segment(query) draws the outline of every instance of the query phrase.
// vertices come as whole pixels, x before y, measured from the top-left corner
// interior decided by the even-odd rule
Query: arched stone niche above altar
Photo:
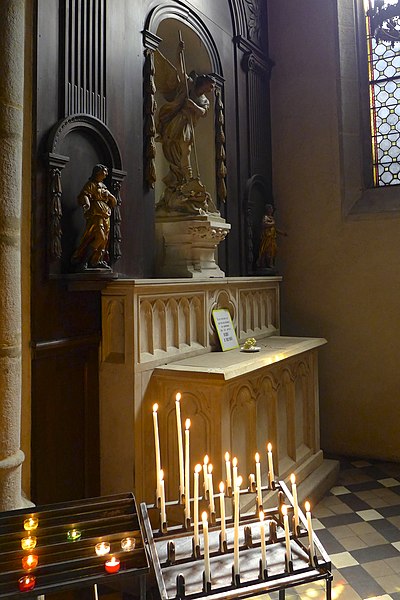
[[[181,34],[184,44],[184,56],[187,74],[194,71],[198,74],[208,74],[213,73],[213,66],[204,43],[195,31],[177,19],[167,18],[161,22],[157,30],[157,36],[162,40],[158,47],[159,52],[175,67],[177,67],[178,55],[179,34]],[[216,199],[215,122],[214,118],[215,110],[215,95],[211,92],[208,96],[211,105],[205,118],[200,118],[195,127],[195,140],[196,150],[192,152],[192,167],[195,175],[197,174],[212,198]],[[156,138],[156,150],[155,167],[156,171],[155,194],[156,203],[161,199],[165,186],[163,179],[168,174],[169,164],[163,153],[161,144]],[[157,67],[159,63],[156,58],[155,73],[156,92],[155,97],[157,106],[156,121],[158,117],[158,112],[166,101],[163,95],[159,90]]]
[[[143,35],[145,49],[144,82],[144,130],[145,182],[149,188],[153,188],[156,211],[156,275],[160,277],[224,277],[217,263],[217,248],[229,232],[230,226],[220,214],[220,208],[227,196],[226,183],[223,83],[222,69],[215,43],[199,15],[180,6],[164,6],[154,8],[148,17]]]

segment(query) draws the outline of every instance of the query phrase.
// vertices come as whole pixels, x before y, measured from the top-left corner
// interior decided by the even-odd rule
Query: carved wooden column
[[[24,30],[24,0],[1,0],[0,5],[0,71],[2,75],[0,79],[0,140],[2,150],[0,154],[0,190],[2,190],[0,205],[0,281],[1,285],[0,300],[0,496],[0,511],[20,508],[23,504],[21,496],[21,465],[24,459],[24,455],[20,448],[21,380],[21,249],[20,239],[23,118]]]

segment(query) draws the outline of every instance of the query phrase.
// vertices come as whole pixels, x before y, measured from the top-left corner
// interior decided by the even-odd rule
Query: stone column
[[[21,508],[24,503],[21,496],[21,466],[25,456],[20,448],[21,390],[21,250],[20,235],[22,171],[23,104],[24,44],[24,0],[1,0],[0,5],[0,194],[0,507],[1,511]]]

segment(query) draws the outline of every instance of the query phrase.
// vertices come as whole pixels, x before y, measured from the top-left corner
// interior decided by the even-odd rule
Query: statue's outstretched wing
[[[155,81],[157,91],[161,93],[167,101],[172,101],[176,96],[180,82],[178,72],[174,65],[157,49],[154,53]]]

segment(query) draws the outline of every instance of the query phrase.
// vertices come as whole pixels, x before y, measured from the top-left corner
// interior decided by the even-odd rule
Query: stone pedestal
[[[156,224],[157,259],[156,268],[158,277],[212,278],[225,276],[224,272],[220,269],[216,261],[216,254],[219,243],[224,240],[231,227],[223,218],[217,215],[204,214],[206,215],[157,217]]]

